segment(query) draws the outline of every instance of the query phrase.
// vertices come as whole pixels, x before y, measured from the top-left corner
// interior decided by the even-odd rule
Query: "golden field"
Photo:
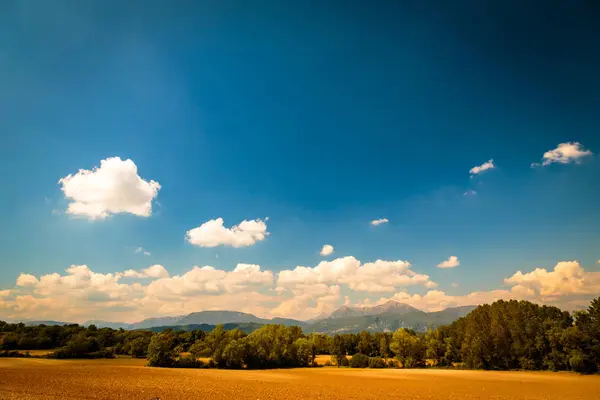
[[[413,399],[418,400],[461,399],[594,400],[600,398],[600,376],[585,376],[569,373],[529,372],[494,372],[426,369],[418,370],[387,369],[381,370],[324,368],[254,371],[238,371],[207,369],[161,369],[144,367],[145,359],[86,360],[13,359],[0,359],[0,400],[98,399],[116,399],[149,400],[157,397],[162,400],[207,399],[227,400],[240,399],[264,400],[281,399]]]

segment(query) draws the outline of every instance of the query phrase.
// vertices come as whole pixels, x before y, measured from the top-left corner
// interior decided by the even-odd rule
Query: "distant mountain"
[[[417,309],[409,305],[396,301],[389,301],[383,304],[375,306],[343,306],[333,311],[329,316],[321,315],[315,319],[304,322],[292,319],[282,318],[264,319],[248,313],[229,311],[206,311],[196,312],[183,316],[151,318],[135,323],[112,322],[99,320],[86,321],[83,326],[95,325],[99,328],[108,327],[114,329],[121,328],[131,330],[147,329],[157,332],[168,328],[187,331],[197,329],[209,331],[219,324],[223,324],[227,330],[237,328],[249,333],[267,324],[277,324],[289,326],[298,326],[306,332],[317,332],[330,334],[341,333],[357,333],[364,330],[372,332],[386,332],[393,331],[399,328],[408,328],[418,331],[425,331],[430,328],[449,324],[466,315],[477,306],[452,307],[441,311],[428,313]],[[28,325],[64,325],[69,323],[54,321],[22,321]]]
[[[177,322],[178,325],[200,324],[207,324],[214,325],[224,323],[246,323],[250,322],[257,323],[263,323],[264,320],[251,314],[241,312],[227,311],[203,311],[201,312],[195,312],[181,318]]]
[[[241,312],[231,311],[200,311],[181,316],[153,318],[149,318],[139,322],[130,324],[121,322],[113,322],[98,320],[91,320],[84,323],[85,327],[94,324],[99,328],[108,327],[114,329],[122,328],[132,330],[159,328],[159,331],[169,327],[174,329],[176,327],[181,328],[191,326],[205,325],[213,328],[218,324],[253,324],[260,326],[267,324],[279,324],[289,326],[299,326],[304,329],[308,326],[306,323],[301,321],[283,318],[265,319],[254,316],[256,315]],[[183,330],[192,330],[187,328]]]
[[[392,313],[396,315],[402,315],[411,312],[420,311],[411,306],[394,300],[391,300],[383,304],[375,306],[343,306],[333,311],[329,318],[345,318],[363,316],[377,315],[387,313]]]
[[[49,320],[31,320],[29,321],[22,321],[25,325],[30,326],[44,325],[49,326],[57,326],[70,325],[74,323]]]
[[[298,326],[304,330],[309,326],[309,323],[297,320],[285,318],[281,318],[277,317],[270,320],[264,320],[268,324],[276,324],[288,326]]]
[[[364,330],[372,332],[390,332],[402,328],[407,328],[422,332],[438,326],[450,324],[475,308],[475,306],[468,306],[451,308],[441,311],[428,313],[399,302],[391,301],[381,305],[372,307],[352,307],[344,306],[334,311],[329,318],[317,321],[308,327],[310,331],[330,334],[341,333],[357,333]]]
[[[478,306],[471,305],[469,306],[465,306],[453,307],[445,309],[440,311],[434,312],[430,312],[429,315],[435,318],[438,318],[445,321],[450,320],[454,321],[465,316]]]
[[[320,313],[315,317],[311,319],[305,321],[305,323],[310,324],[323,320],[329,318],[329,315],[324,313]]]
[[[121,328],[129,330],[130,328],[131,330],[131,324],[126,323],[122,322],[113,322],[101,320],[89,320],[85,322],[84,322],[83,326],[87,327],[90,325],[94,325],[99,328],[105,328],[105,327],[117,330]]]
[[[185,317],[181,316],[169,316],[167,317],[161,317],[147,318],[140,322],[131,324],[129,329],[143,329],[158,326],[173,325],[180,324],[179,321]]]

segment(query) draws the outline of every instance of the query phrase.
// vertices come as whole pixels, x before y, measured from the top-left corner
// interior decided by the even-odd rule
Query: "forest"
[[[400,367],[404,368],[435,367],[499,370],[565,370],[586,373],[598,373],[600,369],[600,297],[591,302],[588,308],[571,314],[556,307],[539,305],[525,301],[501,301],[479,306],[468,314],[449,325],[441,326],[424,333],[417,333],[409,329],[401,328],[394,332],[325,335],[317,333],[304,334],[298,326],[265,325],[248,334],[238,329],[226,330],[221,324],[208,333],[201,330],[177,331],[169,329],[157,333],[147,330],[126,330],[74,325],[56,326],[13,324],[0,321],[0,356],[27,356],[27,350],[53,349],[46,357],[55,358],[110,358],[119,355],[147,358],[149,366],[194,368],[207,367],[237,369],[241,368],[256,369],[316,366],[316,355],[331,355],[331,365],[365,368]]]

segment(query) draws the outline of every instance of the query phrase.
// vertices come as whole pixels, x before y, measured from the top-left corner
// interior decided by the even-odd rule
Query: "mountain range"
[[[330,334],[341,333],[357,333],[364,330],[372,332],[386,332],[393,331],[399,328],[408,328],[418,331],[425,331],[430,328],[451,323],[457,319],[464,316],[477,306],[452,307],[438,312],[425,312],[403,303],[392,300],[380,305],[372,306],[343,306],[335,310],[330,315],[321,315],[313,319],[305,321],[283,318],[264,319],[248,313],[232,311],[204,311],[191,313],[187,315],[151,318],[135,323],[114,322],[99,320],[87,320],[83,325],[88,326],[92,324],[98,327],[108,327],[114,329],[122,328],[127,330],[148,329],[159,331],[169,328],[186,330],[199,329],[210,331],[218,324],[225,324],[228,329],[238,328],[250,332],[266,324],[278,324],[290,326],[299,326],[306,332],[317,332]],[[47,325],[62,325],[67,323],[54,321],[23,321],[30,325],[43,323]]]

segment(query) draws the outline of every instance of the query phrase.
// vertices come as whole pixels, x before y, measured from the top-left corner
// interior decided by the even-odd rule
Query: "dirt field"
[[[157,396],[160,400],[231,399],[271,400],[276,399],[395,399],[436,400],[440,399],[549,400],[597,400],[600,396],[600,376],[583,376],[567,373],[492,372],[443,370],[363,370],[328,368],[251,371],[161,369],[144,367],[145,360],[126,359],[77,361],[73,360],[20,359],[0,358],[0,400],[63,399],[116,399],[149,400]]]

